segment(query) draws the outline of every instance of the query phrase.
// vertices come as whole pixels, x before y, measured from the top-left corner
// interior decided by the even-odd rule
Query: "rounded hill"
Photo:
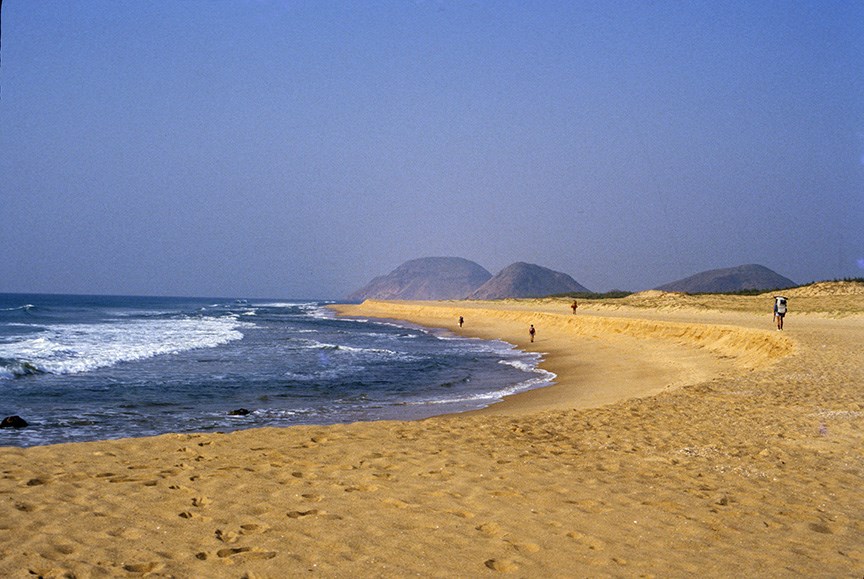
[[[536,265],[522,262],[517,262],[507,267],[474,291],[468,295],[468,299],[486,300],[493,299],[543,297],[555,294],[578,292],[588,292],[588,290],[567,274]]]
[[[729,268],[708,270],[677,281],[658,286],[657,290],[671,292],[694,293],[724,293],[749,290],[767,290],[789,288],[797,285],[795,282],[761,265],[755,264],[750,264]]]
[[[389,273],[375,278],[364,287],[348,296],[348,300],[359,301],[367,299],[406,300],[432,300],[461,299],[479,287],[492,277],[491,273],[477,263],[463,258],[453,257],[428,257],[407,261]]]

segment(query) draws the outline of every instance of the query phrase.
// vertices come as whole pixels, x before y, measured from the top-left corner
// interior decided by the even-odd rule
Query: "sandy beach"
[[[374,302],[334,308],[342,315],[400,319],[469,336],[500,339],[545,356],[542,367],[558,375],[554,386],[519,394],[481,411],[414,422],[386,422],[180,435],[27,448],[0,448],[0,577],[404,577],[478,577],[502,573],[522,577],[715,577],[864,577],[864,298],[863,284],[833,283],[789,290],[790,308],[784,332],[773,329],[770,296],[692,296],[646,292],[617,300],[581,301],[575,316],[564,299],[481,302]],[[529,323],[538,328],[534,343],[529,342]]]

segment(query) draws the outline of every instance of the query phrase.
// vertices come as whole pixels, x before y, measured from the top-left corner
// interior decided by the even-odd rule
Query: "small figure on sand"
[[[570,307],[571,307],[572,310],[572,313],[575,314],[578,307],[578,303],[575,299]]]
[[[774,319],[777,325],[777,330],[782,332],[783,328],[784,318],[787,312],[787,298],[783,296],[774,296]]]
[[[464,322],[464,319],[461,315],[458,320],[458,323],[460,328],[462,327]]]
[[[536,331],[532,323],[529,330],[530,340],[533,344]]]

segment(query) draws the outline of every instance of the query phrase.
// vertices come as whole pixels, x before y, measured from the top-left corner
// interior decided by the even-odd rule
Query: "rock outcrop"
[[[24,428],[28,426],[28,422],[19,416],[14,415],[3,418],[0,422],[0,428]]]
[[[492,277],[491,273],[477,263],[463,258],[451,257],[430,257],[411,260],[401,265],[387,275],[377,277],[364,287],[348,296],[350,301],[361,301],[367,299],[411,300],[432,300],[461,299],[475,290]]]
[[[662,285],[654,289],[670,292],[697,293],[722,293],[749,290],[765,290],[782,289],[797,286],[795,282],[763,266],[755,264],[751,264],[731,268],[708,270],[680,280]]]
[[[580,284],[569,275],[536,265],[522,262],[518,262],[508,266],[477,289],[468,295],[468,299],[493,299],[543,297],[556,294],[583,292],[590,291]]]

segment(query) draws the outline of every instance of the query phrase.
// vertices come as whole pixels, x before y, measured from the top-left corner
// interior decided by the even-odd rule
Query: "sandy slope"
[[[840,311],[831,296],[812,296],[812,313],[797,316],[792,298],[785,332],[771,331],[770,300],[728,297],[705,306],[661,296],[669,305],[651,308],[637,303],[583,303],[575,317],[561,300],[498,303],[365,304],[351,314],[391,316],[453,328],[457,314],[466,317],[465,333],[497,337],[548,353],[544,366],[560,374],[556,387],[521,395],[484,412],[410,423],[394,422],[247,431],[230,434],[170,435],[144,439],[0,450],[0,576],[72,576],[282,577],[289,576],[480,576],[504,573],[527,577],[616,576],[806,576],[861,577],[864,572],[864,436],[864,321],[860,296]],[[539,327],[536,344],[527,344],[527,322]]]
[[[563,315],[572,311],[559,300],[514,300],[507,302],[366,302],[360,306],[338,306],[341,313],[374,317],[406,319],[422,325],[446,328],[454,332],[493,339],[503,339],[527,350],[543,352],[547,357],[543,367],[560,376],[554,387],[519,395],[486,412],[509,414],[540,410],[592,407],[634,397],[650,395],[685,384],[696,383],[727,373],[737,373],[765,367],[794,350],[794,342],[784,335],[763,327],[759,329],[728,324],[686,323],[671,320],[595,315],[584,304],[578,315]],[[538,331],[534,343],[529,342],[528,328],[532,323]],[[467,322],[459,329],[457,321],[461,315]]]

